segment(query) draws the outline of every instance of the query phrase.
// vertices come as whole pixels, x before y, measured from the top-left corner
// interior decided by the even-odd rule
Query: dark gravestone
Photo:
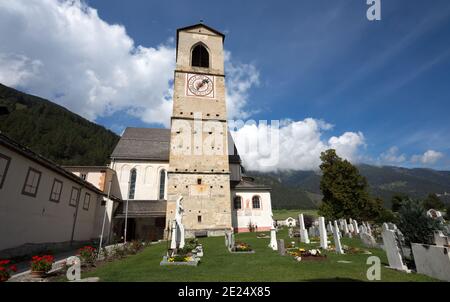
[[[278,244],[278,251],[281,256],[285,256],[286,252],[284,240],[283,239],[279,239],[277,240]]]

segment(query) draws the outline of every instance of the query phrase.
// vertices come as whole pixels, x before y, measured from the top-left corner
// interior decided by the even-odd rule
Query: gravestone
[[[396,226],[392,227],[390,228],[388,224],[384,222],[382,229],[382,235],[384,248],[386,252],[390,268],[402,271],[409,272],[409,271],[406,265],[404,265],[400,249],[397,242],[398,239],[396,233]]]
[[[412,250],[417,272],[440,280],[450,282],[450,248],[448,247],[430,245],[422,244],[412,243]]]
[[[278,248],[278,246],[276,236],[276,230],[272,225],[271,231],[270,242],[269,247],[273,249],[272,250],[276,251]]]
[[[358,222],[355,220],[353,220],[352,223],[354,231],[355,234],[359,234]]]
[[[343,226],[343,231],[345,236],[348,236],[349,232],[348,225],[345,219]]]
[[[340,240],[340,234],[337,221],[334,221],[334,225],[333,234],[335,246],[336,253],[340,254],[344,254]]]
[[[372,232],[369,222],[366,223],[367,230],[370,235],[372,235]]]
[[[310,242],[307,230],[306,230],[303,217],[303,214],[299,214],[300,233],[301,242],[304,243],[309,244]]]
[[[374,248],[378,247],[378,246],[374,237],[366,232],[361,232],[360,235],[361,240],[366,247],[370,248]]]
[[[437,246],[444,246],[448,247],[449,245],[449,241],[448,237],[444,235],[442,231],[435,231],[434,234],[434,244]]]
[[[315,232],[314,228],[316,227],[312,226],[311,226],[308,231],[308,234],[310,238],[315,237]]]
[[[332,235],[333,233],[333,226],[331,221],[329,221],[328,225],[327,223],[327,228],[328,234]]]
[[[323,249],[327,249],[328,247],[328,242],[327,233],[325,225],[325,218],[323,217],[319,217],[319,223],[320,241],[320,247]]]
[[[277,242],[278,247],[278,251],[281,256],[285,256],[286,253],[284,241],[283,239],[278,239]]]
[[[349,233],[353,234],[355,232],[354,227],[354,225],[352,224],[348,224],[348,227]]]
[[[291,226],[288,230],[288,234],[289,238],[293,238],[294,233],[293,235],[293,229]]]

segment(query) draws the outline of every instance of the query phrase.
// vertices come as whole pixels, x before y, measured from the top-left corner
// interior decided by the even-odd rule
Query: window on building
[[[195,46],[192,52],[192,60],[191,65],[196,67],[200,67],[209,68],[209,54],[206,48],[206,47],[201,44],[197,44],[199,45]]]
[[[200,185],[202,184],[202,179],[200,178],[197,179],[197,184]]]
[[[135,195],[136,180],[137,176],[137,172],[135,168],[133,168],[130,172],[129,189],[129,194],[128,198],[130,199],[134,199]]]
[[[242,207],[242,198],[240,196],[236,196],[234,199],[234,209],[241,209]]]
[[[260,201],[260,197],[256,195],[257,196],[253,196],[252,199],[252,207],[255,209],[260,209],[261,206]]]
[[[198,215],[197,219],[198,217],[198,223],[201,223],[202,221],[202,216],[200,215]]]
[[[81,173],[80,176],[81,179],[86,180],[87,178],[87,173]]]
[[[22,194],[34,197],[38,194],[37,193],[41,176],[41,172],[35,169],[31,168],[29,168],[25,181],[22,192]]]
[[[54,179],[50,197],[50,201],[59,202],[60,200],[63,184],[63,182],[56,179]]]
[[[159,195],[159,199],[162,200],[165,198],[165,190],[166,176],[166,172],[165,170],[161,170],[160,173],[160,182]]]
[[[85,193],[83,205],[83,209],[85,210],[89,210],[90,203],[90,199],[91,195],[89,193]]]
[[[3,186],[4,182],[5,181],[11,159],[11,158],[5,155],[1,154],[0,155],[0,190]]]
[[[70,198],[69,205],[76,207],[79,199],[80,191],[78,188],[72,187],[71,195]]]

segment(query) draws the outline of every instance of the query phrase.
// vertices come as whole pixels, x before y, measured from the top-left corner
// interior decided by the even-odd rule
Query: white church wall
[[[266,231],[270,230],[273,224],[272,215],[271,197],[269,191],[236,191],[232,190],[232,203],[233,207],[232,218],[232,223],[233,227],[236,232],[248,232],[250,224],[257,226],[258,231]],[[252,199],[255,195],[260,196],[260,201],[261,205],[260,209],[254,209],[252,206]],[[234,209],[234,198],[239,195],[242,199],[241,209]]]
[[[165,190],[164,199],[167,199],[167,171],[169,166],[168,162],[155,162],[133,161],[113,161],[111,164],[111,168],[116,171],[117,175],[118,184],[120,191],[120,197],[123,201],[127,199],[130,174],[131,169],[136,169],[136,180],[134,200],[159,200],[160,184],[160,174],[162,170],[166,171]]]

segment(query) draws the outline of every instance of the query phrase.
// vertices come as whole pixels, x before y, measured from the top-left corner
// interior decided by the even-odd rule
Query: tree
[[[426,211],[423,207],[420,201],[412,200],[405,201],[399,211],[398,216],[397,227],[403,234],[407,245],[411,246],[411,243],[415,243],[432,244],[433,240],[433,233],[436,229],[441,231],[442,227],[439,221],[427,216]]]
[[[410,198],[405,194],[398,193],[398,194],[393,195],[391,199],[391,208],[393,212],[398,212],[398,211],[401,207],[403,202],[407,201]]]
[[[427,210],[432,209],[439,210],[444,209],[445,205],[436,194],[429,194],[427,198],[423,201],[423,207]]]
[[[374,220],[379,217],[383,209],[381,200],[370,198],[368,191],[368,184],[366,178],[361,175],[356,167],[352,165],[349,161],[341,159],[337,154],[335,150],[331,149],[321,153],[322,164],[319,166],[322,172],[322,176],[320,186],[323,196],[322,204],[319,208],[319,214],[329,219],[346,218],[352,218],[360,220]]]

